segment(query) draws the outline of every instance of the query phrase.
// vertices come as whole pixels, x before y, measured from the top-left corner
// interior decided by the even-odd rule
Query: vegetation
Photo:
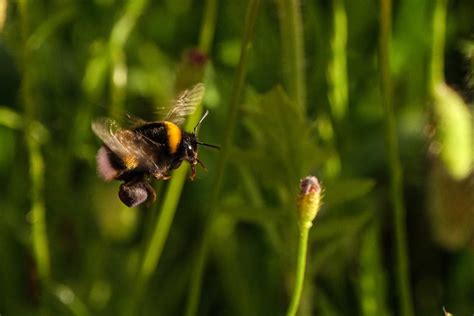
[[[4,186],[0,198],[0,315],[348,315],[470,315],[474,313],[474,142],[472,110],[474,101],[474,2],[468,0],[328,1],[277,0],[218,1],[128,0],[62,1],[0,0],[0,178]],[[210,113],[200,129],[200,140],[222,146],[220,152],[201,146],[199,156],[209,170],[198,169],[196,181],[188,181],[189,167],[184,163],[169,180],[153,183],[158,195],[155,205],[127,208],[117,197],[119,182],[105,183],[95,173],[95,154],[101,143],[89,128],[93,118],[107,115],[126,125],[126,113],[155,121],[176,95],[200,81],[206,85],[205,99],[183,128],[190,131],[207,108]],[[317,189],[307,191],[301,179],[317,175]],[[311,191],[316,204],[308,206],[305,194]]]

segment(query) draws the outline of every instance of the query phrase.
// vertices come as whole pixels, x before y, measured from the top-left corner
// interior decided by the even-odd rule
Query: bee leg
[[[195,165],[191,165],[191,175],[189,177],[190,180],[193,181],[194,181],[196,174]]]
[[[153,174],[153,177],[157,180],[168,180],[172,177],[169,174],[165,173],[157,173]]]
[[[157,197],[156,193],[153,187],[149,183],[145,181],[143,184],[147,192],[148,192],[147,207],[151,207],[152,204],[156,201],[156,197]]]

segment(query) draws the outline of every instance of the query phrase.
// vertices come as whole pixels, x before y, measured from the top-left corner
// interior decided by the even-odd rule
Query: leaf
[[[317,218],[315,219],[317,228],[313,230],[310,237],[312,241],[321,241],[330,240],[336,238],[345,238],[351,234],[355,234],[363,228],[374,217],[373,211],[357,211],[355,215],[338,216],[334,216],[330,218],[325,218],[319,222]]]
[[[0,107],[0,125],[2,125],[12,129],[19,130],[23,128],[24,124],[23,125],[23,120],[20,114],[19,114],[7,107],[1,106]]]
[[[342,180],[332,183],[323,184],[325,189],[324,194],[323,203],[331,207],[332,207],[338,204],[353,200],[362,196],[370,192],[373,188],[375,184],[374,180],[368,179],[357,179],[348,179]]]
[[[41,48],[42,45],[47,42],[50,37],[57,31],[73,18],[78,11],[75,7],[68,7],[55,12],[51,13],[48,18],[43,21],[35,30],[31,35],[28,40],[27,45],[33,50]]]

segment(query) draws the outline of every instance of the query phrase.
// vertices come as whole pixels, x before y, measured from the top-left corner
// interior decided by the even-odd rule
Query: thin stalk
[[[329,102],[332,114],[337,121],[340,121],[345,115],[347,110],[348,96],[347,69],[346,61],[347,25],[347,18],[343,0],[333,0],[332,6],[333,16],[333,31],[331,39],[331,58],[328,67]]]
[[[217,15],[216,16],[217,10],[217,0],[207,0],[205,4],[204,13],[204,17],[203,22],[200,33],[199,42],[199,49],[203,52],[207,54],[209,52],[214,37],[216,21]]]
[[[32,231],[34,254],[40,279],[44,281],[48,279],[50,275],[50,262],[46,223],[46,211],[43,198],[44,176],[44,161],[40,149],[40,144],[31,135],[27,135],[27,146],[29,153],[30,166],[31,196],[31,213]]]
[[[222,183],[230,149],[237,120],[240,101],[244,86],[248,53],[251,47],[252,40],[255,32],[255,27],[260,5],[260,0],[250,0],[247,9],[244,32],[242,41],[239,61],[236,72],[236,76],[232,88],[227,119],[225,124],[226,128],[221,149],[221,153],[216,172],[216,175],[213,184],[213,190],[210,197],[209,210],[206,216],[203,235],[197,257],[197,262],[194,267],[192,277],[185,315],[190,316],[196,315],[198,307],[198,302],[202,286],[202,278],[208,251],[208,245],[212,227],[212,219],[215,212],[217,202]]]
[[[124,13],[113,27],[110,36],[109,43],[111,66],[111,82],[110,89],[111,99],[110,112],[113,117],[118,119],[122,117],[125,98],[125,90],[128,79],[128,68],[126,62],[125,46],[140,16],[144,11],[148,4],[148,0],[129,0],[126,6]]]
[[[150,240],[146,247],[143,258],[140,264],[136,284],[136,290],[132,299],[131,310],[134,311],[139,300],[142,296],[152,275],[158,264],[173,221],[181,194],[189,169],[188,164],[183,164],[179,169],[174,172],[164,196],[163,206],[155,224]],[[202,27],[199,40],[199,48],[206,54],[210,49],[212,44],[215,26],[217,7],[217,0],[207,0],[205,10]],[[184,128],[186,130],[191,130],[196,124],[202,116],[202,104],[200,104],[193,115],[189,118]]]
[[[433,21],[433,38],[431,58],[430,65],[430,93],[434,94],[434,92],[439,84],[444,82],[444,51],[445,39],[446,23],[446,19],[447,11],[446,13],[447,0],[437,0],[435,5]]]
[[[361,244],[359,254],[358,263],[360,267],[358,286],[357,290],[360,304],[360,315],[367,316],[389,316],[386,304],[386,289],[387,289],[384,270],[382,264],[382,253],[380,221],[376,221],[371,223],[364,231],[361,235]]]
[[[292,296],[289,307],[287,311],[287,316],[292,316],[296,315],[299,305],[303,288],[305,272],[306,268],[306,262],[308,241],[308,237],[311,226],[307,225],[300,225],[299,241],[297,259],[297,263],[296,276],[295,283]]]
[[[7,0],[0,0],[0,34],[2,31],[6,20],[7,14],[7,10],[8,4]]]
[[[303,25],[301,13],[301,5],[299,0],[277,0],[280,19],[281,38],[282,50],[284,56],[283,65],[285,66],[286,78],[290,97],[302,108],[303,112],[306,110],[306,100],[305,71],[304,46]]]
[[[396,122],[392,102],[392,92],[390,68],[391,14],[391,0],[382,0],[381,5],[380,18],[381,28],[379,42],[380,47],[379,64],[381,75],[381,92],[385,115],[385,129],[388,152],[388,160],[390,172],[390,199],[393,211],[394,220],[395,244],[397,268],[397,284],[399,301],[400,315],[409,316],[413,316],[413,306],[410,286],[409,282],[410,278],[409,272],[405,217],[406,211],[404,206],[402,170],[396,128]]]
[[[73,315],[78,316],[86,316],[90,315],[87,307],[84,303],[72,290],[72,289],[64,285],[51,282],[48,286],[49,290],[57,300],[67,308]]]
[[[141,295],[156,267],[157,266],[162,253],[163,248],[168,236],[169,232],[176,210],[185,180],[190,166],[184,165],[174,172],[166,191],[162,208],[154,227],[151,238],[147,246],[139,269],[137,282],[138,288],[138,293]],[[199,108],[188,121],[185,127],[186,130],[190,130],[198,121],[202,112],[202,108],[200,105]]]
[[[34,256],[38,271],[39,278],[43,282],[47,281],[50,275],[50,262],[49,249],[47,241],[47,234],[43,193],[44,183],[44,163],[40,148],[41,136],[35,128],[34,121],[36,113],[33,98],[33,90],[31,74],[32,67],[30,50],[27,45],[29,36],[28,5],[28,0],[21,0],[19,3],[21,25],[22,47],[22,58],[20,61],[22,67],[21,99],[23,104],[25,119],[25,137],[28,153],[31,188],[31,206],[32,240]]]
[[[319,211],[321,203],[321,193],[323,190],[317,178],[313,176],[308,176],[300,181],[300,191],[297,198],[297,210],[299,233],[299,243],[298,247],[297,260],[295,284],[290,304],[287,311],[287,316],[292,316],[296,315],[300,303],[303,286],[306,267],[306,261],[308,242],[308,234]]]
[[[333,28],[330,42],[331,46],[331,54],[327,71],[328,93],[328,98],[331,111],[331,119],[327,123],[331,132],[323,134],[328,142],[334,145],[335,149],[333,155],[327,159],[325,166],[325,173],[327,177],[337,177],[341,170],[341,161],[338,149],[341,147],[340,126],[341,120],[343,120],[346,114],[348,106],[348,88],[346,48],[347,42],[347,17],[344,4],[344,0],[332,0]],[[324,116],[318,119],[323,123]]]

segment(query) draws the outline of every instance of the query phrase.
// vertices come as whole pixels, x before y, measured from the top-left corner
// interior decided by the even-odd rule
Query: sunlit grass
[[[397,134],[397,126],[395,112],[393,108],[393,93],[391,69],[390,70],[391,61],[390,50],[391,46],[392,20],[392,4],[391,0],[381,0],[380,21],[381,30],[379,40],[380,53],[379,62],[381,81],[381,86],[382,104],[384,108],[385,130],[385,137],[388,150],[387,155],[388,165],[390,173],[390,200],[393,217],[393,224],[395,251],[396,260],[397,290],[399,305],[399,312],[401,315],[408,316],[414,315],[412,293],[410,282],[410,273],[406,231],[406,211],[403,190],[403,171],[400,159],[399,140]]]

